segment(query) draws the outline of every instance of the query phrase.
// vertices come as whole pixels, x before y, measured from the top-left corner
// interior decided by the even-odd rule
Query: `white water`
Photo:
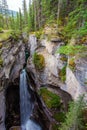
[[[26,76],[26,71],[24,70],[22,70],[22,73],[20,75],[20,106],[21,120],[21,126],[22,130],[41,130],[41,127],[37,124],[31,120],[30,121],[30,116],[32,112],[34,105],[33,106],[34,102],[32,99],[31,90],[29,93],[28,88]]]
[[[28,120],[26,124],[26,130],[41,130],[41,127],[37,124],[31,120]]]

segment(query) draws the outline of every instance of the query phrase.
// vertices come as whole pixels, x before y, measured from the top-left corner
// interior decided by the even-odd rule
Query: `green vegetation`
[[[0,45],[0,50],[2,48],[3,44],[1,42]]]
[[[21,35],[21,31],[17,30],[13,30],[15,31],[11,31],[10,35],[15,41],[19,41],[17,40],[19,39]]]
[[[44,56],[35,52],[33,56],[33,62],[36,68],[36,69],[41,70],[45,67],[45,61]]]
[[[0,56],[0,66],[4,65],[3,64],[3,60]]]
[[[0,33],[0,41],[7,40],[10,36],[11,31],[9,30],[4,30],[4,32],[2,33]]]
[[[41,28],[40,30],[35,32],[35,35],[37,39],[40,39],[42,34],[43,34],[43,30]]]
[[[87,20],[86,22],[87,18],[87,14],[86,5],[86,0],[79,0],[81,1],[77,0],[76,2],[72,1],[77,5],[75,7],[74,5],[74,10],[69,13],[69,22],[68,20],[67,24],[64,29],[65,35],[69,38],[73,37],[71,36],[78,37],[78,36],[81,37],[87,35],[87,28],[86,30],[87,26]]]
[[[22,38],[23,42],[27,43],[27,38],[23,39],[23,35],[21,34],[27,33],[28,37],[33,31],[38,40],[39,39],[40,39],[43,34],[45,34],[44,37],[46,36],[46,37],[50,42],[52,38],[55,39],[62,39],[63,42],[64,40],[66,45],[62,46],[58,49],[57,53],[64,54],[62,55],[66,57],[61,57],[61,61],[67,62],[68,57],[70,58],[68,64],[69,67],[74,71],[76,66],[75,61],[77,57],[80,58],[80,56],[84,56],[86,54],[87,48],[85,44],[87,44],[87,0],[29,0],[29,6],[27,9],[26,0],[23,0],[23,7],[22,12],[20,8],[19,11],[15,17],[13,13],[10,15],[8,15],[8,7],[7,2],[6,0],[2,0],[1,2],[0,0],[0,8],[2,11],[0,15],[0,54],[2,53],[2,49],[3,43],[2,45],[1,41],[6,40],[11,36],[14,40],[15,41]],[[84,102],[82,96],[78,101],[71,103],[69,110],[68,114],[67,112],[65,123],[62,124],[60,130],[81,130],[83,129],[82,118],[83,118],[82,114],[84,107]],[[60,97],[56,94],[53,93],[45,88],[42,88],[39,92],[48,108],[52,110],[57,110],[57,108],[61,109],[61,101]],[[35,52],[33,56],[33,62],[37,70],[43,70],[45,66],[45,60],[43,55]],[[62,111],[57,111],[53,113],[53,116],[57,122],[63,122],[65,118],[65,114],[62,109]],[[64,83],[66,79],[66,65],[60,70],[59,74],[61,81]],[[59,125],[55,124],[53,126],[53,130],[59,130],[58,126]],[[3,66],[3,60],[0,55],[0,66]],[[71,43],[70,44],[71,39],[75,39],[75,41],[74,45],[70,45]],[[87,81],[85,81],[85,84],[87,84]],[[8,46],[10,45],[6,45],[4,46]]]
[[[60,122],[64,122],[65,118],[65,113],[63,109],[63,104],[61,104],[61,98],[56,94],[52,92],[46,88],[42,88],[39,90],[39,94],[42,98],[44,102],[51,112],[52,112],[53,116],[53,117],[56,121],[62,123]],[[53,124],[52,127],[53,130],[57,130],[59,127],[59,125],[55,124]]]
[[[71,69],[73,72],[75,70],[75,66],[76,66],[75,62],[75,58],[70,58],[69,61],[68,65]]]
[[[85,46],[78,45],[72,46],[74,45],[65,45],[67,46],[62,46],[58,49],[57,53],[68,55],[73,56],[84,51],[85,50]]]
[[[67,62],[67,58],[65,56],[61,56],[60,60]]]
[[[53,130],[59,130],[59,126],[57,124],[53,124],[52,129]]]
[[[42,97],[48,108],[56,108],[60,107],[61,103],[60,97],[56,94],[55,94],[50,91],[46,89],[48,88],[41,88],[39,94],[40,92],[40,94]]]
[[[66,80],[66,69],[67,65],[66,65],[59,71],[59,75],[62,82],[65,82]]]
[[[56,121],[60,122],[64,122],[65,118],[65,113],[63,112],[58,112],[60,113],[55,113],[54,115],[54,119],[56,119]]]
[[[0,27],[0,33],[4,32],[3,31],[2,27],[1,29]]]
[[[63,122],[59,130],[70,130],[72,127],[72,130],[81,130],[86,129],[83,127],[85,127],[83,123],[83,113],[85,106],[84,100],[84,96],[81,96],[78,100],[71,103],[70,102],[70,106],[67,115],[66,113],[66,118],[64,124]]]

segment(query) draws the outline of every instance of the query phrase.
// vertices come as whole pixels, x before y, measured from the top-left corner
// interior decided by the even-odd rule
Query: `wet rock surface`
[[[0,91],[0,130],[5,130],[5,108],[6,110],[5,103],[5,98],[4,91]]]
[[[1,56],[3,61],[3,65],[0,67],[0,74],[1,74],[0,76],[0,80],[3,80],[3,76],[5,79],[9,79],[13,80],[14,83],[14,78],[15,80],[18,76],[19,78],[20,70],[22,69],[25,62],[25,48],[23,43],[22,42],[22,41],[17,42],[19,43],[14,43],[14,44],[10,42],[4,43],[3,44]]]
[[[19,126],[20,124],[20,103],[19,90],[19,86],[15,86],[15,85],[11,83],[11,85],[10,83],[6,90],[5,94],[6,104],[6,110],[5,121],[6,129],[9,130],[10,127],[15,126]]]
[[[20,72],[23,68],[25,61],[25,46],[23,42],[22,41],[18,41],[17,43],[17,41],[13,43],[11,40],[9,40],[4,42],[3,41],[3,45],[1,49],[0,48],[1,53],[2,63],[0,66],[0,118],[1,116],[0,130],[4,130],[5,128],[5,122],[6,124],[6,128],[8,129],[11,127],[9,126],[15,125],[19,125],[20,119],[19,114],[20,116],[19,112],[20,113],[19,111],[20,107],[18,106],[19,100],[19,98],[17,94],[19,92],[19,89],[15,87],[13,87],[19,85],[19,80]],[[8,92],[7,92],[7,88],[9,84],[10,84],[12,88],[8,90],[10,91]],[[14,109],[17,113],[15,115]],[[16,92],[17,89],[17,93]],[[7,93],[7,95],[5,94]],[[18,102],[17,100],[18,98]],[[5,119],[6,117],[6,121]],[[17,122],[14,122],[15,121]]]

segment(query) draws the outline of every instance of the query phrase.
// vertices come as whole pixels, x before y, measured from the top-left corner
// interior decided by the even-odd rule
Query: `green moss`
[[[11,35],[12,38],[16,41],[18,41],[19,37],[20,37],[21,33],[19,30],[15,30],[13,31],[12,31],[10,35]]]
[[[0,26],[0,33],[4,32],[3,31],[3,30]]]
[[[86,81],[83,83],[87,85],[87,81]]]
[[[55,120],[59,122],[63,122],[65,119],[65,113],[63,112],[58,112],[60,113],[55,113],[54,116]]]
[[[0,57],[2,53],[2,50],[0,50]]]
[[[59,130],[59,126],[57,124],[53,124],[52,129],[53,130]]]
[[[0,33],[0,41],[7,40],[9,38],[11,30],[10,32],[10,30],[6,31],[8,30],[4,31],[4,33]]]
[[[45,65],[45,61],[44,56],[35,52],[33,56],[33,62],[36,68],[36,69],[41,70],[43,69]]]
[[[72,58],[70,59],[69,60],[69,64],[67,65],[71,68],[69,69],[72,69],[73,72],[75,69],[76,63],[75,65],[75,60],[76,59]]]
[[[66,78],[66,66],[68,65],[66,65],[60,70],[59,75],[62,82],[65,82]]]
[[[3,60],[0,56],[0,66],[4,65],[3,64]]]
[[[48,90],[46,89],[48,88],[44,88],[40,89],[40,92],[39,92],[43,99],[48,108],[56,108],[60,107],[61,103],[60,98],[58,95],[53,93]]]
[[[40,30],[35,32],[35,36],[38,38],[36,39],[40,39],[42,37],[40,36],[44,34],[44,33],[42,29],[40,29]]]
[[[67,58],[64,56],[63,56],[59,59],[66,62],[67,62]]]
[[[0,45],[0,50],[2,48],[3,44],[1,42]]]
[[[74,55],[73,56],[84,51],[85,50],[85,46],[77,45],[75,46],[71,45],[67,45],[65,46],[61,46],[57,51],[57,53],[68,55],[72,55],[70,56]]]

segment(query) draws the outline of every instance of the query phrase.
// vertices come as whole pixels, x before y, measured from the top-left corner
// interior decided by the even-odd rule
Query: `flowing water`
[[[21,120],[21,126],[22,130],[41,130],[41,127],[36,123],[31,120],[30,121],[30,116],[33,110],[34,104],[34,100],[32,100],[32,94],[30,89],[28,92],[28,86],[27,82],[26,73],[25,69],[23,70],[22,71],[20,75],[20,106]]]

